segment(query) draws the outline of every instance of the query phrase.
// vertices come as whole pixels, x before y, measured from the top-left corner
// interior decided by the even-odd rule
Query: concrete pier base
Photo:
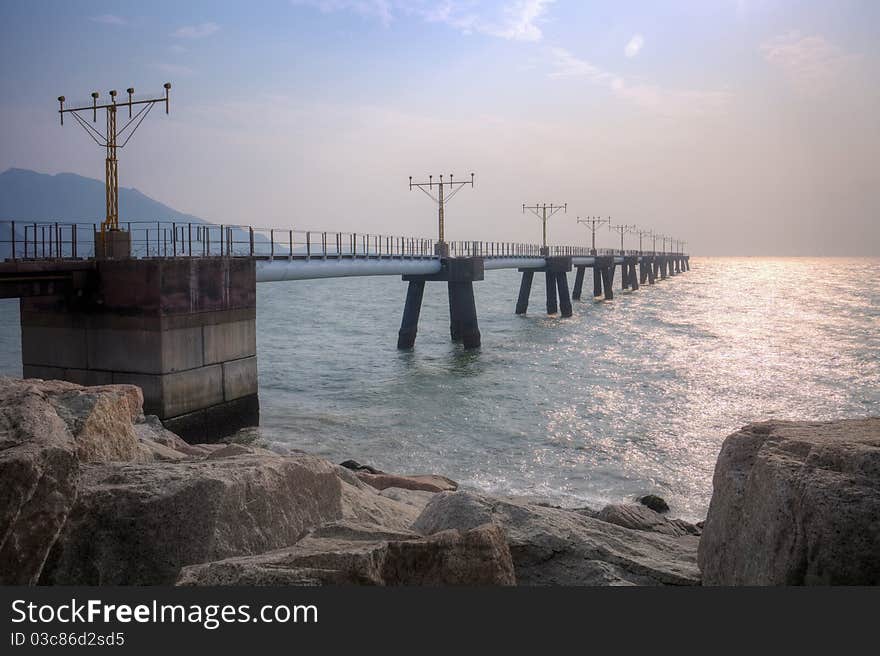
[[[597,265],[593,265],[593,297],[596,298],[602,296],[602,269]]]
[[[129,232],[121,230],[109,230],[95,233],[95,255],[96,259],[119,259],[131,257],[131,236]]]
[[[191,442],[214,441],[242,427],[259,424],[255,313],[255,265],[252,260],[223,258],[194,258],[186,259],[99,259],[92,285],[77,295],[21,298],[22,369],[25,377],[66,380],[87,385],[123,383],[138,385],[144,392],[144,412],[157,415],[167,427]]]
[[[409,283],[403,317],[398,336],[398,349],[412,348],[416,337],[425,281],[446,281],[447,285],[450,319],[450,336],[453,342],[461,342],[466,349],[478,348],[481,344],[481,335],[478,324],[473,287],[473,282],[483,280],[484,274],[483,258],[446,258],[441,261],[441,269],[438,273],[404,275],[403,280]]]

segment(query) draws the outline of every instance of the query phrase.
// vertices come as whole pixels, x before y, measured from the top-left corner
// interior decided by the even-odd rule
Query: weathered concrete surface
[[[205,441],[209,432],[216,432],[215,438],[258,421],[255,326],[255,266],[253,261],[237,258],[183,258],[97,261],[91,285],[81,295],[22,298],[20,305],[23,371],[26,376],[63,379],[88,384],[130,383],[143,388],[146,411],[165,420],[192,415],[176,426],[189,441]]]
[[[880,418],[819,423],[774,421],[750,424],[725,439],[715,468],[713,494],[699,549],[699,560],[704,583],[712,585],[880,584]]]
[[[449,529],[468,530],[487,523],[495,523],[505,531],[513,560],[517,582],[526,585],[655,585],[659,584],[690,585],[699,584],[700,578],[696,563],[697,538],[693,536],[675,537],[623,528],[577,512],[492,498],[465,492],[435,494],[413,526],[414,530],[426,535]]]
[[[392,531],[346,522],[325,525],[291,547],[256,556],[230,559],[183,568],[177,585],[283,585],[352,584],[383,585],[514,585],[515,579],[510,553],[500,528],[490,523],[464,532],[453,530],[440,532],[426,538],[407,531]]]

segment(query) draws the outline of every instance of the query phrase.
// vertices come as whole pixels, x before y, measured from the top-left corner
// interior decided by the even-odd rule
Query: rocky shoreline
[[[338,465],[304,453],[279,454],[252,444],[188,444],[143,412],[140,388],[123,385],[85,387],[65,382],[0,378],[0,585],[313,585],[336,584],[417,585],[521,585],[880,584],[880,418],[820,423],[768,422],[750,425],[725,439],[716,468],[712,501],[705,526],[667,518],[658,498],[607,506],[600,510],[558,508],[519,499],[497,498],[462,489],[442,475],[392,475],[351,461]]]

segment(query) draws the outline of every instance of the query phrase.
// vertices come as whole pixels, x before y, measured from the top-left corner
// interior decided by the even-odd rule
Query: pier
[[[205,441],[259,422],[256,346],[256,283],[362,276],[399,275],[406,284],[397,348],[410,349],[415,345],[423,296],[446,283],[449,305],[450,339],[470,350],[482,346],[473,286],[492,270],[515,269],[522,274],[514,313],[527,314],[535,273],[543,274],[547,292],[546,314],[572,317],[574,301],[582,301],[587,268],[592,269],[593,293],[589,300],[613,300],[615,275],[619,267],[621,290],[635,291],[691,269],[687,253],[619,250],[506,242],[462,241],[441,243],[424,238],[186,223],[124,222],[112,256],[108,257],[98,224],[6,222],[0,222],[0,298],[20,298],[23,376],[30,378],[59,379],[89,385],[128,383],[142,387],[146,413],[157,415],[172,430],[189,440]],[[571,292],[567,274],[575,272]]]

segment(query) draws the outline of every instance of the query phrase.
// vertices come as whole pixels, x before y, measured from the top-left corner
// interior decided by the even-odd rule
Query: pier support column
[[[546,294],[546,306],[547,314],[554,314],[558,311],[557,296],[557,287],[555,278],[556,276],[555,272],[547,271],[545,272]]]
[[[451,331],[454,341],[461,341],[466,349],[478,348],[481,344],[481,335],[479,330],[472,281],[448,281],[448,287],[450,310],[450,319]]]
[[[243,427],[259,425],[259,409],[256,346],[256,282],[255,261],[244,258],[215,257],[170,259],[98,259],[94,281],[81,295],[21,298],[22,363],[24,377],[67,380],[85,385],[132,384],[143,389],[145,414],[157,415],[168,428],[190,442],[215,441]]]
[[[594,265],[600,273],[602,288],[601,294],[607,300],[613,300],[613,287],[614,275],[616,266],[613,257],[597,257]]]
[[[629,264],[625,259],[620,265],[621,273],[621,290],[626,290],[630,287]]]
[[[571,296],[572,300],[581,300],[583,282],[585,273],[585,266],[578,266],[576,269],[576,274],[575,281]]]
[[[410,348],[414,343],[419,312],[424,291],[424,283],[430,281],[447,282],[447,286],[450,320],[450,338],[456,342],[461,341],[466,349],[477,348],[481,343],[481,335],[479,330],[472,282],[483,280],[484,274],[484,260],[480,257],[441,258],[441,270],[433,274],[407,274],[401,278],[409,284],[403,320],[399,334],[398,349]]]
[[[647,270],[648,284],[651,285],[655,284],[655,276],[656,278],[654,260],[652,257],[647,263]]]
[[[555,274],[558,291],[561,316],[564,318],[571,317],[573,312],[567,279],[567,274],[564,272],[559,272]]]
[[[637,271],[637,258],[633,258],[629,264],[630,286],[633,291],[639,290],[639,283]]]
[[[593,297],[596,298],[602,296],[602,273],[600,267],[594,263],[593,270]]]
[[[686,257],[685,260],[685,264],[687,272],[688,271],[690,271],[689,258],[690,257]]]
[[[602,272],[604,293],[604,298],[607,300],[613,300],[613,288],[614,266],[603,268]]]
[[[647,283],[648,273],[648,269],[646,265],[646,262],[643,258],[639,264],[639,281],[640,285],[644,285]]]
[[[516,308],[516,314],[525,314],[527,311],[531,289],[533,281],[534,271],[530,270],[523,270],[520,288]]]
[[[667,265],[668,261],[665,256],[661,258],[660,265],[660,279],[664,281],[667,277]]]
[[[397,349],[411,349],[414,345],[416,338],[418,325],[424,290],[425,282],[412,280],[408,284],[404,312],[398,338]]]

